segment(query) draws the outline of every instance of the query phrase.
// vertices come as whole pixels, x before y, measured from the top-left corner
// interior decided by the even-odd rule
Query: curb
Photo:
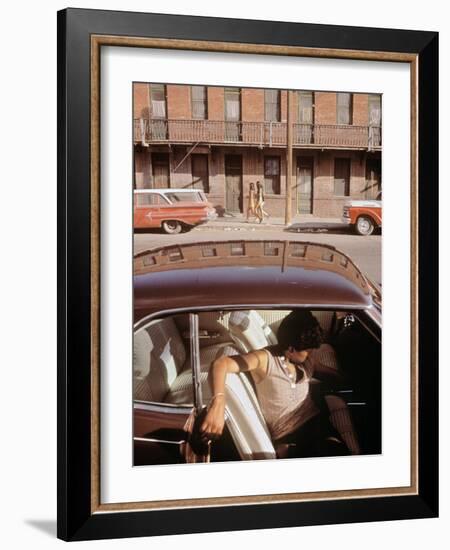
[[[288,230],[284,225],[264,224],[260,225],[246,224],[239,224],[221,225],[223,224],[218,225],[214,224],[209,225],[205,225],[197,226],[194,230],[198,231],[202,231],[214,229],[214,230],[233,231],[251,231],[272,230],[279,229]]]
[[[229,224],[223,223],[216,223],[212,223],[198,226],[193,229],[197,231],[219,230],[232,232],[237,231],[261,231],[280,230],[295,233],[322,233],[332,231],[342,233],[349,233],[349,227],[343,224],[329,223],[320,224],[316,222],[307,223],[303,224],[295,223],[287,227],[283,224],[259,224],[233,223]]]

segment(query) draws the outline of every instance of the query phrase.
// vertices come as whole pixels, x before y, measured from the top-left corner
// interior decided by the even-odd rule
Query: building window
[[[381,108],[381,95],[377,94],[369,94],[368,99],[368,110],[369,132],[369,150],[381,146],[381,127],[382,123]]]
[[[271,157],[265,157],[264,162],[264,185],[265,193],[270,194],[280,194],[280,157],[276,156]]]
[[[152,156],[153,188],[170,188],[169,165],[169,154],[165,153],[153,153]]]
[[[280,90],[265,90],[265,121],[281,121],[280,95]]]
[[[191,156],[192,182],[192,187],[203,191],[207,193],[209,192],[208,155],[204,154],[195,154]]]
[[[239,121],[241,116],[240,112],[241,98],[240,88],[225,88],[225,120],[230,121]]]
[[[368,99],[368,103],[369,115],[368,117],[370,126],[381,126],[381,95],[377,94],[369,94]]]
[[[336,158],[334,168],[334,195],[339,196],[350,196],[350,159],[346,158]]]
[[[298,122],[301,124],[313,124],[313,92],[303,91],[298,91]]]
[[[192,114],[192,118],[197,119],[207,119],[207,91],[205,86],[191,86],[191,94]]]
[[[225,141],[240,141],[241,137],[240,124],[239,122],[241,117],[241,92],[240,88],[225,88],[224,92],[225,106]]]
[[[152,118],[156,118],[163,119],[167,118],[166,113],[166,96],[165,85],[161,84],[150,84],[151,112]]]
[[[347,125],[352,124],[352,93],[337,93],[337,124],[345,124]]]

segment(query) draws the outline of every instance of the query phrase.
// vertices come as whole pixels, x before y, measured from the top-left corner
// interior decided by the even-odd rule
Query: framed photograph
[[[438,34],[431,32],[73,9],[58,12],[58,304],[58,538],[78,540],[434,517],[438,516],[438,367],[437,356]]]

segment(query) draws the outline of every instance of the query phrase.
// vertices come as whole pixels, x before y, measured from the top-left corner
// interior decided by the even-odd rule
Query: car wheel
[[[163,221],[162,223],[162,227],[165,233],[172,234],[177,234],[181,232],[183,227],[182,228],[182,224],[178,221],[174,220],[170,220],[168,221]]]
[[[374,225],[373,221],[369,218],[365,216],[360,216],[357,220],[355,226],[356,233],[363,236],[367,236],[372,234],[374,230]]]

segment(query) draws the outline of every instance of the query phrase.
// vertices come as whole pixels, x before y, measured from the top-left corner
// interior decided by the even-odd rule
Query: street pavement
[[[291,226],[291,230],[286,230],[284,225],[271,223],[257,224],[217,222],[212,222],[206,226],[199,226],[188,232],[175,235],[168,235],[156,230],[134,232],[134,253],[162,246],[196,242],[218,241],[231,239],[270,240],[289,240],[302,243],[306,241],[331,245],[350,256],[360,269],[374,281],[380,285],[382,276],[381,263],[381,246],[382,236],[376,234],[366,237],[355,235],[349,228],[342,226],[333,226],[336,220],[331,220],[328,229],[324,223],[314,228]]]

